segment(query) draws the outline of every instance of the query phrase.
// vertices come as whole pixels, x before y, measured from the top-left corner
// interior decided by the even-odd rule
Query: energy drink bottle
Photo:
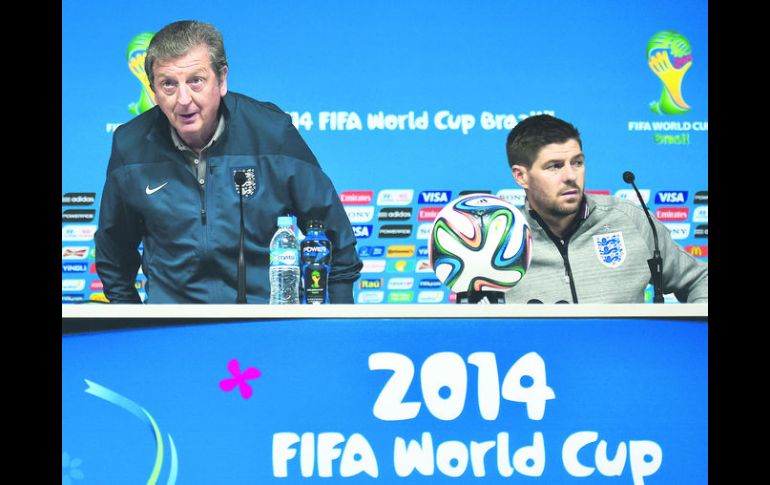
[[[332,255],[332,244],[325,234],[323,221],[311,220],[308,224],[307,233],[301,244],[301,270],[303,285],[301,303],[312,304],[329,304],[328,293],[328,278],[330,270]]]

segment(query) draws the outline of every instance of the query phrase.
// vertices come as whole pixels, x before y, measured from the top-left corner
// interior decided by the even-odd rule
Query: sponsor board
[[[519,207],[524,206],[526,199],[526,192],[522,189],[503,189],[497,192],[496,196],[501,198],[505,200],[515,206]]]
[[[354,235],[357,239],[365,239],[371,236],[373,225],[366,225],[352,224],[352,228]]]
[[[658,220],[666,222],[667,221],[673,221],[675,222],[687,220],[689,216],[689,208],[685,207],[662,207],[655,210],[655,216]]]
[[[374,206],[345,206],[344,208],[350,222],[353,223],[363,223],[371,221],[373,219],[374,211]]]
[[[680,240],[688,238],[690,233],[691,224],[687,223],[664,223],[670,232],[672,239],[676,240]]]
[[[62,214],[62,223],[82,223],[93,222],[95,217],[95,209],[67,209]]]
[[[90,246],[66,246],[62,248],[62,260],[83,260],[89,258],[89,254]]]
[[[85,301],[84,299],[84,295],[82,294],[62,294],[62,304],[71,303],[77,303]]]
[[[444,292],[436,290],[430,290],[426,291],[421,291],[418,293],[417,302],[420,303],[439,303],[443,301],[444,297]]]
[[[411,236],[413,230],[412,225],[406,224],[385,224],[380,227],[378,234],[378,238],[406,238]]]
[[[348,191],[344,191],[339,194],[340,200],[343,205],[364,205],[371,204],[373,200],[373,190],[350,190]]]
[[[361,246],[358,250],[358,255],[361,257],[382,257],[385,253],[385,246]]]
[[[388,280],[387,287],[388,290],[411,290],[414,286],[414,278],[410,277],[393,277]]]
[[[379,273],[385,271],[386,261],[384,260],[364,259],[366,260],[362,260],[363,266],[360,273]]]
[[[708,191],[707,190],[703,191],[697,191],[694,197],[694,204],[708,204]]]
[[[386,189],[379,192],[377,198],[377,205],[382,206],[386,206],[390,205],[401,206],[408,205],[412,203],[414,193],[414,189]]]
[[[360,291],[357,296],[357,303],[372,304],[376,304],[384,302],[384,291]]]
[[[383,208],[379,210],[378,216],[378,220],[391,221],[405,221],[411,219],[414,210],[410,207],[401,208],[399,207],[397,208]]]
[[[94,235],[97,229],[97,225],[68,225],[70,224],[62,226],[62,241],[89,241],[93,240]]]
[[[438,214],[444,207],[432,206],[427,207],[423,207],[419,208],[418,217],[418,221],[430,221],[430,222],[434,221]]]
[[[699,206],[694,209],[693,214],[693,222],[708,222],[708,205],[702,205],[704,206]]]
[[[62,206],[85,206],[94,204],[96,200],[96,192],[69,192],[62,195]]]
[[[614,196],[622,200],[626,200],[640,207],[642,207],[638,199],[636,192],[632,189],[621,189],[615,192]],[[650,189],[640,189],[639,191],[645,204],[649,204],[650,193]]]
[[[436,190],[434,191],[424,191],[420,192],[418,200],[418,204],[447,204],[451,199],[451,191],[443,190]]]
[[[390,246],[387,248],[386,257],[391,258],[406,258],[413,257],[415,253],[415,245],[399,245],[397,246]]]
[[[407,260],[402,259],[398,260],[391,260],[387,262],[386,271],[390,273],[394,272],[399,273],[410,273],[414,272],[415,264],[415,260]]]
[[[358,283],[358,288],[363,290],[364,289],[381,289],[384,284],[384,278],[361,278]]]
[[[685,247],[685,251],[695,257],[708,257],[708,246],[704,245],[689,245]]]
[[[425,240],[430,239],[432,232],[433,227],[433,223],[424,223],[419,225],[417,230],[416,239],[421,240]]]
[[[88,271],[88,264],[84,262],[79,263],[70,262],[66,263],[62,263],[62,274],[80,273],[84,273]]]
[[[698,225],[695,229],[695,238],[708,238],[708,226],[707,224],[705,225]]]
[[[393,291],[389,292],[387,301],[390,303],[411,303],[414,299],[414,291]]]
[[[62,279],[62,292],[75,292],[84,291],[86,283],[84,279]]]
[[[416,272],[419,273],[433,273],[434,271],[429,259],[422,259],[417,262],[416,268]]]
[[[436,279],[422,279],[419,284],[419,288],[424,289],[438,288],[442,287],[442,284],[440,280]]]
[[[655,204],[683,204],[687,202],[688,191],[670,190],[668,191],[660,191],[656,193],[655,200]]]

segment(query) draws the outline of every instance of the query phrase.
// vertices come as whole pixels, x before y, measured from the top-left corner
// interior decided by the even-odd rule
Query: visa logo
[[[358,251],[358,255],[361,257],[382,257],[385,253],[385,246],[361,246]]]
[[[419,194],[419,204],[433,204],[440,203],[445,204],[449,202],[451,195],[451,191],[424,191]]]
[[[659,191],[656,195],[656,204],[682,204],[686,202],[688,193],[687,191]]]
[[[426,246],[420,246],[417,250],[417,256],[422,257],[428,257],[429,253],[428,247]]]
[[[353,232],[356,238],[369,238],[371,234],[372,229],[373,225],[352,225]]]
[[[88,263],[62,263],[62,273],[82,273],[88,270]]]

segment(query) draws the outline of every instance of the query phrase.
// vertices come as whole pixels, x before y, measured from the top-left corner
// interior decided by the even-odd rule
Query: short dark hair
[[[147,48],[145,62],[145,69],[151,89],[154,81],[153,65],[156,60],[171,59],[181,57],[194,48],[201,45],[207,46],[212,68],[216,74],[218,81],[222,81],[221,74],[227,64],[227,60],[222,35],[213,25],[204,22],[189,20],[185,20],[172,23],[164,27],[154,35]]]
[[[576,140],[582,149],[582,142],[577,128],[568,122],[549,115],[544,114],[529,117],[520,122],[512,129],[507,138],[506,145],[506,150],[509,166],[522,165],[530,169],[542,147],[555,143],[559,144],[564,143],[572,139]]]

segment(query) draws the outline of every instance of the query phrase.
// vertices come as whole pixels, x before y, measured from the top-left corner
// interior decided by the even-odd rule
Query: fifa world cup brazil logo
[[[146,50],[154,34],[150,32],[145,32],[139,34],[132,39],[128,46],[126,53],[129,68],[141,83],[142,87],[141,93],[138,101],[130,103],[128,107],[130,112],[135,115],[140,114],[152,108],[156,103],[155,96],[149,85],[149,81],[145,69],[145,64]]]
[[[682,94],[682,82],[685,74],[692,65],[692,51],[689,41],[682,35],[674,31],[663,31],[654,35],[647,44],[647,58],[649,67],[662,82],[663,88],[660,100],[650,102],[650,109],[659,114],[673,115],[687,113],[691,108],[684,100]]]

